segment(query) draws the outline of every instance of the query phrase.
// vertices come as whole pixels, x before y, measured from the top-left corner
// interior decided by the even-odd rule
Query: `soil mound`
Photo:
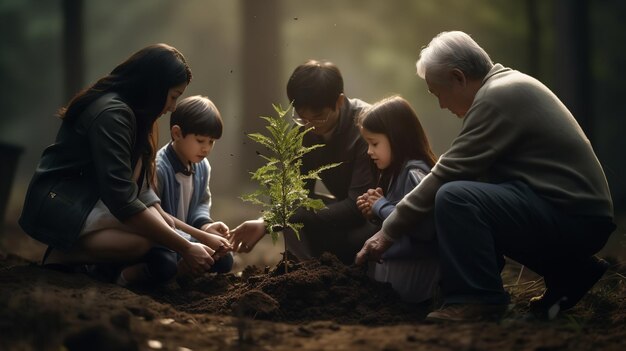
[[[283,261],[278,266],[262,270],[255,267],[249,267],[239,276],[232,274],[214,274],[186,281],[179,281],[149,294],[154,298],[170,304],[181,311],[196,313],[228,314],[238,316],[243,315],[259,319],[297,323],[320,320],[329,320],[343,324],[385,325],[418,321],[425,316],[430,304],[415,305],[403,302],[389,284],[376,282],[368,277],[365,268],[361,267],[343,265],[333,254],[325,253],[318,259],[299,262],[291,257],[286,274]]]

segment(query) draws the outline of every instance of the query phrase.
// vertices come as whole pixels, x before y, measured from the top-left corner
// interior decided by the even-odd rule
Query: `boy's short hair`
[[[287,85],[287,96],[293,103],[294,108],[303,109],[309,109],[316,111],[329,107],[334,110],[336,105],[337,100],[343,92],[343,78],[337,66],[331,62],[325,61],[309,60],[309,61],[297,67],[292,74]]]
[[[178,103],[175,111],[171,113],[170,124],[170,130],[175,124],[180,127],[183,135],[192,134],[207,136],[217,139],[221,137],[223,129],[222,119],[220,113],[211,100],[203,96],[198,95],[184,98]]]

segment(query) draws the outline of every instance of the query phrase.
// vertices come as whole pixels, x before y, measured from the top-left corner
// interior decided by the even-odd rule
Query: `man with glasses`
[[[302,209],[292,218],[293,222],[304,223],[300,243],[291,232],[285,235],[289,250],[301,258],[317,256],[326,251],[333,253],[346,264],[352,263],[356,253],[362,246],[366,239],[376,232],[376,227],[364,219],[356,204],[357,197],[376,185],[375,171],[367,154],[367,145],[362,139],[355,122],[361,111],[370,105],[358,99],[350,99],[344,96],[342,75],[336,65],[330,62],[311,60],[295,68],[287,84],[287,93],[289,100],[293,102],[293,121],[304,128],[314,127],[304,138],[303,143],[307,147],[316,144],[325,144],[325,146],[314,150],[304,156],[301,171],[305,173],[320,166],[332,163],[342,163],[337,167],[321,172],[322,181],[330,193],[328,196],[320,196],[328,207],[315,213]],[[232,240],[239,252],[249,252],[265,233],[265,225],[262,219],[244,222],[231,232]],[[315,182],[310,180],[307,184],[310,194],[314,194]]]

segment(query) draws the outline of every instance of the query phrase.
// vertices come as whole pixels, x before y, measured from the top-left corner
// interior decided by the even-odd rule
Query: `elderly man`
[[[457,31],[440,33],[422,50],[417,66],[418,75],[425,80],[431,93],[439,100],[440,107],[464,119],[462,129],[447,152],[443,154],[428,176],[396,206],[396,210],[384,223],[382,229],[366,242],[356,258],[357,263],[379,259],[392,242],[409,230],[429,212],[434,210],[441,263],[443,306],[426,317],[431,320],[474,320],[502,317],[510,298],[503,287],[500,274],[505,255],[523,264],[544,277],[546,289],[542,295],[530,300],[530,309],[542,316],[552,318],[560,311],[572,308],[601,277],[608,267],[607,262],[594,256],[604,245],[614,229],[612,200],[603,170],[586,136],[568,109],[547,87],[532,77],[492,62],[488,54],[467,34]]]

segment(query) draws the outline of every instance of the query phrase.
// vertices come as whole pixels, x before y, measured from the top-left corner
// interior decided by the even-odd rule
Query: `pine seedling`
[[[300,169],[303,155],[313,150],[325,146],[321,143],[308,147],[303,146],[303,138],[312,128],[302,130],[285,116],[292,107],[292,103],[284,110],[281,105],[272,105],[278,116],[269,117],[261,116],[267,123],[266,128],[269,132],[267,136],[260,133],[247,134],[249,138],[262,145],[269,151],[268,156],[258,152],[259,156],[266,160],[266,163],[250,174],[251,178],[259,183],[260,187],[252,193],[242,196],[243,200],[262,206],[263,216],[274,243],[278,240],[278,233],[286,228],[291,228],[299,240],[299,231],[303,227],[303,223],[294,223],[289,220],[300,207],[315,211],[322,209],[326,206],[321,200],[309,198],[309,193],[305,186],[306,180],[320,180],[319,174],[323,171],[338,166],[339,163],[329,164],[310,171],[306,174],[301,174]]]

